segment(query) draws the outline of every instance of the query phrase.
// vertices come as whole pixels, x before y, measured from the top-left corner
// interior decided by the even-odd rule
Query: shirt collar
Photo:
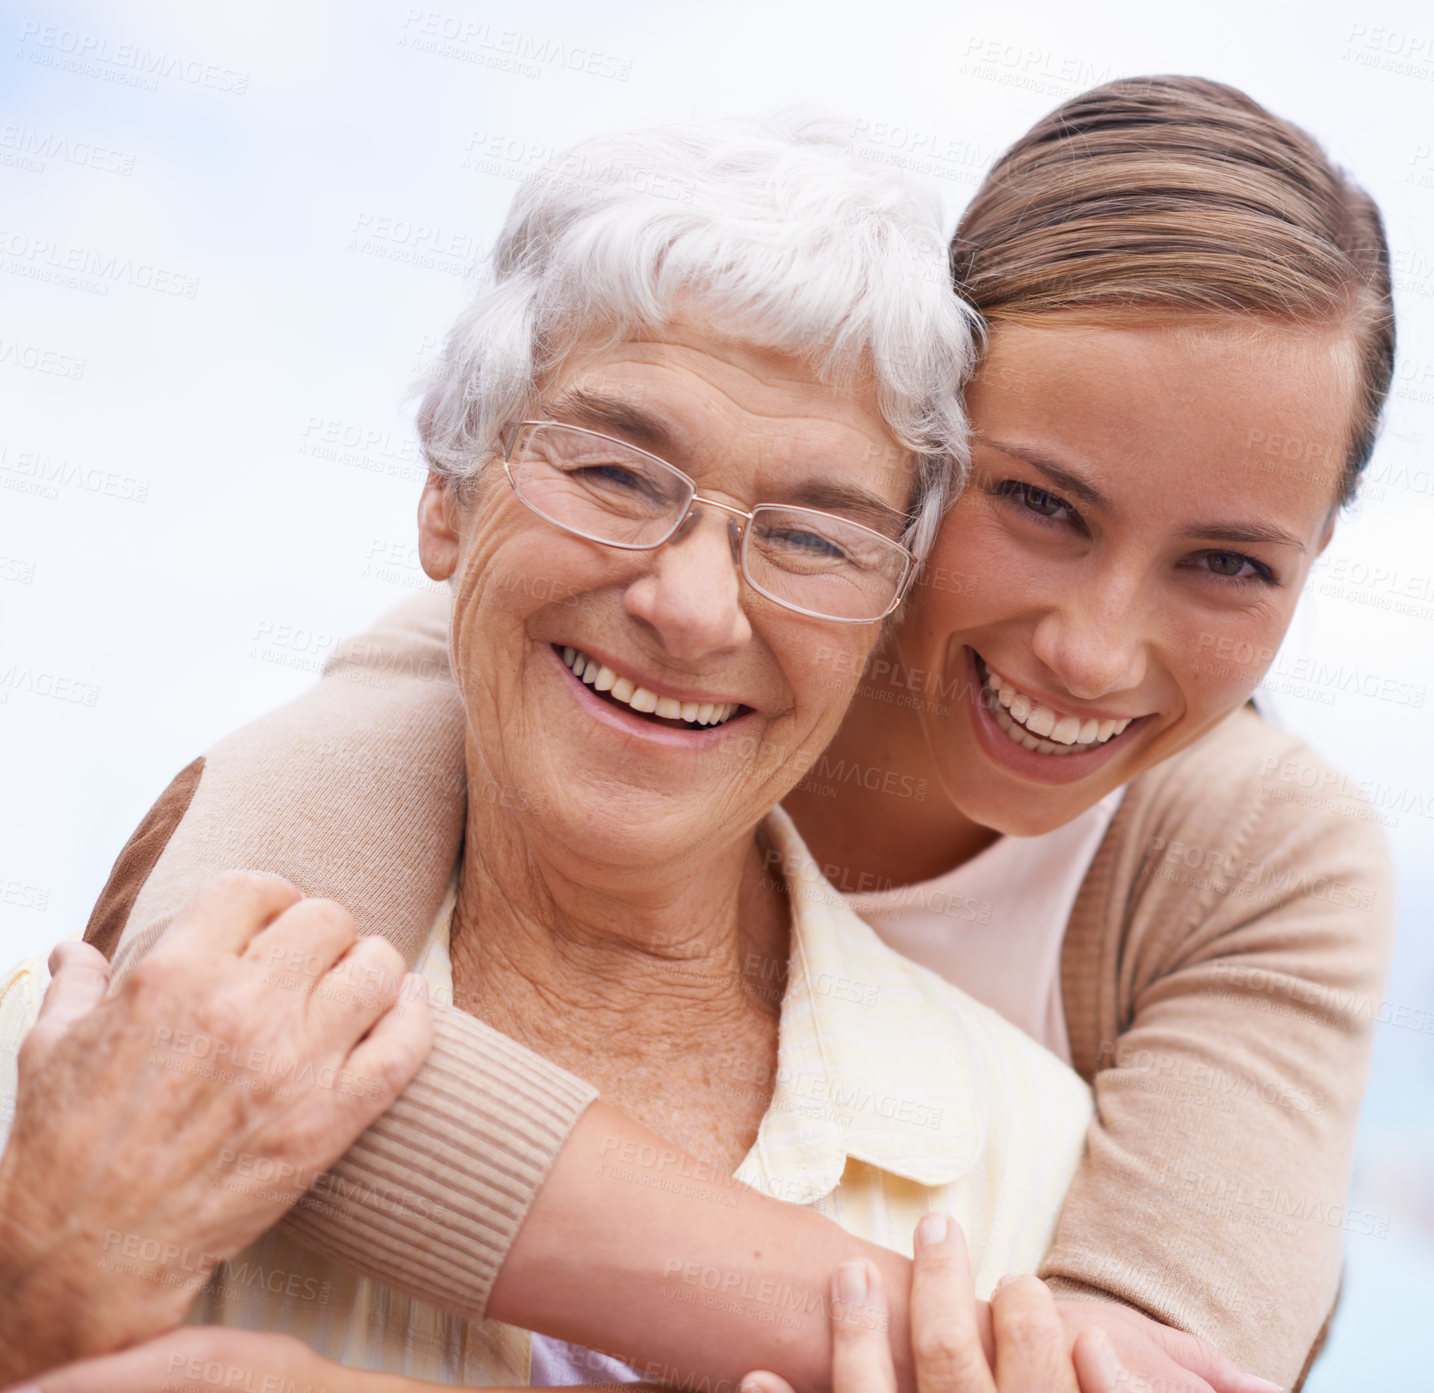
[[[785,812],[777,808],[763,824],[772,860],[781,864],[792,909],[792,938],[788,982],[781,1013],[776,1084],[755,1145],[737,1172],[737,1178],[792,1202],[809,1203],[836,1188],[849,1157],[929,1187],[951,1183],[972,1168],[984,1146],[984,1125],[978,1103],[980,1050],[957,1019],[957,989],[889,949],[825,879]]]

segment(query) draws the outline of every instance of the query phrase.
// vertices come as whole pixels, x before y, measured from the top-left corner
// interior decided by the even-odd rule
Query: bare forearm
[[[880,1268],[890,1297],[890,1339],[901,1388],[912,1388],[908,1317],[911,1263],[900,1255],[854,1237],[813,1210],[772,1199],[721,1175],[610,1107],[596,1102],[583,1115],[532,1206],[493,1288],[488,1315],[626,1358],[647,1378],[677,1382],[697,1373],[716,1390],[735,1389],[745,1371],[761,1367],[782,1374],[800,1393],[830,1387],[831,1339],[827,1295],[833,1269],[846,1259],[866,1256]]]

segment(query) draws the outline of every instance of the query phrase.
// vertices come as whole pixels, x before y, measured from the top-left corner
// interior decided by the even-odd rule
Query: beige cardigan
[[[1301,743],[1242,709],[1198,744],[1133,781],[1081,887],[1062,948],[1063,997],[1075,1067],[1095,1088],[1098,1114],[1042,1273],[1060,1294],[1117,1297],[1172,1326],[1207,1336],[1240,1363],[1288,1385],[1301,1380],[1321,1340],[1338,1291],[1343,1230],[1370,1231],[1378,1219],[1346,1209],[1352,1140],[1392,936],[1392,880],[1383,837],[1367,804]],[[464,816],[463,715],[447,666],[445,596],[418,596],[338,651],[323,682],[293,703],[230,736],[176,777],[120,855],[85,935],[127,969],[149,949],[202,880],[233,865],[272,870],[349,906],[363,931],[385,933],[412,963],[439,904],[459,848]],[[285,1221],[311,1246],[456,1313],[481,1317],[495,1275],[540,1184],[594,1090],[466,1014],[441,1011],[435,1052],[406,1093],[338,1165],[324,1204]],[[429,1200],[388,1211],[373,1198],[399,1190]],[[442,1223],[415,1221],[414,1210],[445,1215]]]

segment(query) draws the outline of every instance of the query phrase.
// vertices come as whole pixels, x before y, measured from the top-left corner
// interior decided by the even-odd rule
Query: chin
[[[1097,803],[1106,791],[1102,789],[1086,797],[1068,795],[1060,800],[1031,798],[1029,791],[1013,789],[1009,797],[993,797],[989,788],[973,797],[953,798],[953,803],[971,820],[1000,834],[1026,838],[1041,836],[1065,826]]]
[[[554,842],[566,857],[573,855],[615,871],[655,870],[713,843],[714,828],[710,810],[723,804],[717,791],[694,791],[690,786],[678,791],[656,785],[649,787],[615,784],[602,780],[549,797],[529,824],[530,835]]]

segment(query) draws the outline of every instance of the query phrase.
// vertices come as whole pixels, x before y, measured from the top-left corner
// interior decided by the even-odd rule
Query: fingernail
[[[753,1379],[744,1379],[739,1386],[739,1393],[767,1393],[765,1387],[760,1381]]]
[[[943,1242],[948,1236],[950,1225],[949,1217],[940,1213],[933,1212],[925,1215],[919,1222],[916,1229],[915,1240],[916,1247],[923,1247]]]
[[[1114,1388],[1123,1372],[1123,1367],[1117,1357],[1114,1348],[1105,1331],[1099,1327],[1092,1327],[1089,1340],[1095,1345],[1095,1357],[1100,1367],[1100,1377],[1109,1386]]]
[[[834,1299],[848,1306],[860,1304],[866,1301],[868,1293],[868,1276],[865,1260],[845,1262],[837,1269],[834,1282]]]
[[[1261,1377],[1250,1374],[1245,1374],[1246,1386],[1250,1393],[1284,1393],[1284,1386]]]
[[[1019,1273],[1009,1273],[1002,1276],[996,1284],[995,1290],[999,1291],[1015,1281],[1019,1280],[1021,1276],[1026,1275]]]

